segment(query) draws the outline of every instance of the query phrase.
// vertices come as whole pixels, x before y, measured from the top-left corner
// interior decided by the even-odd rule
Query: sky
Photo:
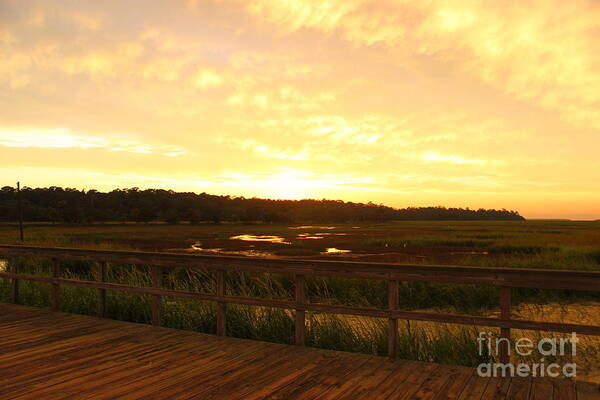
[[[168,1],[43,1],[1,0],[0,5],[0,186],[21,184],[30,187],[57,186],[105,190],[127,187],[154,188],[272,198],[324,198],[381,203],[396,207],[439,205],[457,207],[513,209],[530,218],[599,219],[600,215],[600,6],[599,0],[547,1],[238,0]]]

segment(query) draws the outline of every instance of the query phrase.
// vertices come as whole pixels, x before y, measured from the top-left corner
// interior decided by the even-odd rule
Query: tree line
[[[33,222],[84,223],[105,222],[122,222],[129,221],[143,223],[156,221],[170,223],[188,222],[194,224],[205,222],[215,223],[224,222],[266,222],[271,223],[310,222],[335,222],[368,221],[379,222],[395,220],[524,220],[518,212],[506,210],[433,207],[413,207],[398,209],[379,204],[347,202],[339,200],[280,200],[226,196],[156,189],[141,190],[137,188],[118,189],[107,192],[92,190],[87,191],[53,186],[46,188],[22,188],[21,193],[23,220]],[[0,220],[5,222],[18,221],[18,210],[17,189],[7,186],[0,189]]]

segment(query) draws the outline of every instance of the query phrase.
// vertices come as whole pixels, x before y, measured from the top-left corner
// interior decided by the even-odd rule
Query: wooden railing
[[[19,303],[19,279],[52,284],[51,301],[53,310],[59,310],[60,284],[98,289],[98,316],[105,316],[106,290],[116,290],[152,295],[152,324],[161,325],[161,296],[168,296],[216,302],[217,335],[225,335],[226,325],[225,309],[227,303],[289,309],[295,312],[295,343],[301,346],[305,345],[305,312],[341,314],[389,319],[388,353],[393,357],[397,349],[397,319],[425,321],[500,328],[502,338],[510,339],[510,328],[531,330],[600,335],[600,326],[514,319],[511,316],[511,288],[567,289],[600,292],[600,272],[534,269],[465,267],[460,266],[416,265],[289,259],[263,259],[227,256],[74,249],[0,245],[0,258],[29,257],[49,258],[53,260],[51,278],[18,273],[16,263],[10,263],[12,270],[0,273],[0,278],[12,279],[12,302]],[[456,314],[412,311],[403,311],[398,308],[398,288],[401,281],[487,285],[500,287],[500,318]],[[307,302],[305,296],[305,275],[352,278],[388,280],[388,309],[322,304]],[[295,280],[295,301],[245,297],[226,295],[224,275],[225,271],[291,274]],[[171,267],[203,268],[216,271],[217,285],[216,293],[212,294],[165,289],[161,287],[162,269]],[[152,287],[137,287],[105,282],[107,262],[151,266]],[[89,281],[59,278],[60,260],[80,260],[98,263],[98,281]],[[508,343],[500,348],[500,362],[508,362],[509,356]]]

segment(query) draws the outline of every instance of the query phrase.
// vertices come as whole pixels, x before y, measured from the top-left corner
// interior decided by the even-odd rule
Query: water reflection
[[[298,234],[298,239],[324,239],[324,236],[343,236],[350,235],[347,233],[339,233],[323,232],[319,232],[317,233],[306,233]]]
[[[323,254],[335,254],[348,253],[352,251],[350,250],[341,249],[335,248],[326,248],[324,252],[320,253]]]
[[[198,251],[212,252],[217,253],[223,250],[222,248],[211,248],[205,249],[207,248],[201,248],[202,244],[198,242],[198,243],[193,244],[191,247],[191,249]]]
[[[272,257],[274,256],[272,252],[256,250],[225,250],[222,248],[203,248],[201,243],[194,243],[190,249],[196,252],[209,253],[225,255],[238,255],[256,257]]]
[[[298,226],[296,227],[289,227],[289,229],[324,229],[331,230],[329,229],[334,229],[337,227],[331,226]]]
[[[277,243],[286,244],[292,244],[287,241],[283,237],[271,235],[252,235],[242,234],[244,235],[233,236],[228,239],[233,240],[251,241],[264,242]]]
[[[301,233],[303,234],[298,234],[298,239],[324,239],[324,237],[322,236],[315,235],[308,233]]]

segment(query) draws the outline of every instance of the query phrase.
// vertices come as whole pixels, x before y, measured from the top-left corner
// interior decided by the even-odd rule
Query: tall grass
[[[379,252],[414,253],[432,256],[452,254],[451,264],[476,266],[596,270],[600,268],[600,227],[599,223],[551,222],[466,222],[416,221],[366,225],[356,230],[348,225],[345,230],[350,236],[328,237],[328,246]],[[165,226],[127,225],[95,226],[28,226],[26,232],[28,244],[35,245],[108,249],[166,250],[167,246],[182,248],[199,239],[227,238],[240,233],[240,226],[223,224],[207,226]],[[428,323],[399,321],[398,358],[466,365],[487,362],[493,355],[479,355],[476,338],[480,328]],[[387,320],[307,313],[306,344],[314,347],[381,355],[387,355]],[[403,282],[400,287],[400,307],[407,310],[432,309],[461,313],[488,315],[498,309],[498,291],[493,287],[415,282]],[[286,310],[236,305],[227,305],[227,336],[291,344],[294,336],[293,312]],[[306,292],[310,302],[386,308],[387,304],[387,283],[380,280],[306,277]],[[216,330],[215,303],[178,298],[162,297],[162,320],[164,326],[213,334]],[[294,284],[289,276],[272,274],[228,273],[226,277],[228,295],[293,300]],[[108,290],[106,313],[109,318],[145,323],[151,322],[151,296]],[[212,271],[187,268],[164,269],[163,286],[170,289],[214,294],[216,283]],[[531,303],[597,301],[597,293],[527,289],[513,289],[514,306]],[[67,312],[96,315],[97,291],[84,288],[61,286],[61,310]],[[151,286],[147,267],[110,264],[107,278],[109,282],[135,286]],[[49,307],[50,285],[21,281],[20,297],[22,304],[39,307]],[[95,280],[94,267],[84,262],[64,261],[60,273],[64,278]],[[288,256],[315,255],[320,250],[292,237],[292,245],[269,248],[277,254]],[[50,262],[42,259],[19,259],[19,267],[22,272],[50,276]],[[243,228],[244,232],[294,237],[298,232],[285,226],[257,225]],[[600,346],[596,343],[578,352],[578,358],[599,371]],[[15,241],[14,228],[0,225],[0,241],[8,243]],[[0,302],[9,301],[10,281],[0,279]],[[556,336],[550,333],[530,333],[531,339]],[[432,258],[416,258],[414,262],[431,262]],[[146,245],[157,241],[156,248]]]
[[[358,318],[308,312],[307,317],[306,345],[314,347],[379,355],[387,355],[387,340],[388,330],[387,319]],[[453,331],[440,324],[440,329],[432,330],[402,322],[399,328],[398,357],[416,360],[465,365],[475,365],[481,358],[477,353],[475,328],[463,328]],[[226,310],[227,336],[281,343],[292,344],[294,339],[294,320],[293,311],[273,308],[236,305],[228,305]],[[216,330],[215,303],[186,299],[162,297],[162,320],[164,326],[213,334]],[[273,274],[227,273],[226,278],[228,294],[278,299],[292,299],[293,285],[289,278]],[[342,303],[350,298],[355,303],[382,303],[385,292],[379,284],[375,283],[356,289],[348,289],[354,283],[333,279],[330,288],[328,281],[315,278],[307,283],[311,298],[330,303]],[[123,291],[107,291],[106,313],[108,318],[149,324],[151,320],[151,296],[128,293]],[[213,293],[216,287],[213,274],[209,271],[176,268],[167,270],[162,277],[164,286],[171,289]],[[96,315],[97,290],[62,285],[60,299],[61,311],[81,314]],[[109,264],[106,281],[134,286],[150,286],[149,272],[147,267]],[[20,302],[25,305],[40,307],[49,307],[50,285],[31,282],[21,281],[20,292]],[[68,261],[61,266],[61,277],[73,279],[95,279],[93,268],[84,262]],[[19,271],[42,276],[50,276],[50,262],[42,259],[18,259]],[[8,301],[10,282],[0,278],[0,301]],[[345,289],[340,298],[332,298],[340,289]],[[406,289],[408,298],[415,288]]]
[[[474,366],[496,359],[495,354],[479,353],[478,331],[491,331],[495,329],[400,320],[397,353],[398,358],[457,365]],[[308,346],[320,348],[364,353],[383,356],[387,355],[388,320],[382,319],[322,314],[307,312],[306,342]],[[446,311],[450,309],[479,314],[488,308],[496,308],[498,295],[494,288],[465,285],[438,285],[423,283],[402,283],[400,290],[401,307],[407,309],[433,305]],[[226,314],[228,336],[279,343],[292,344],[294,339],[294,316],[292,311],[274,308],[237,305],[227,305]],[[386,307],[387,293],[385,281],[309,277],[306,282],[309,301],[326,303]],[[213,334],[216,330],[216,312],[214,303],[187,299],[162,297],[162,322],[164,326]],[[289,277],[272,274],[226,273],[227,294],[276,299],[291,299],[294,291],[293,283]],[[108,318],[143,323],[151,323],[151,296],[108,290],[106,313]],[[185,268],[164,269],[163,284],[165,288],[214,294],[216,287],[215,277],[211,271]],[[97,290],[62,285],[61,290],[61,311],[74,313],[96,315]],[[151,286],[148,267],[110,264],[106,281],[134,286]],[[20,303],[37,307],[49,307],[50,285],[21,281]],[[66,261],[61,266],[61,276],[65,278],[93,280],[97,278],[92,265],[78,261]],[[50,276],[50,264],[49,260],[28,258],[17,260],[21,272],[44,276]],[[599,347],[594,343],[578,349],[578,360],[585,369],[597,370]],[[0,279],[0,301],[9,301],[10,280]],[[530,290],[520,289],[514,291],[516,301],[534,296]],[[529,336],[534,340],[553,335],[536,332]],[[537,362],[535,358],[521,357],[520,362]]]

